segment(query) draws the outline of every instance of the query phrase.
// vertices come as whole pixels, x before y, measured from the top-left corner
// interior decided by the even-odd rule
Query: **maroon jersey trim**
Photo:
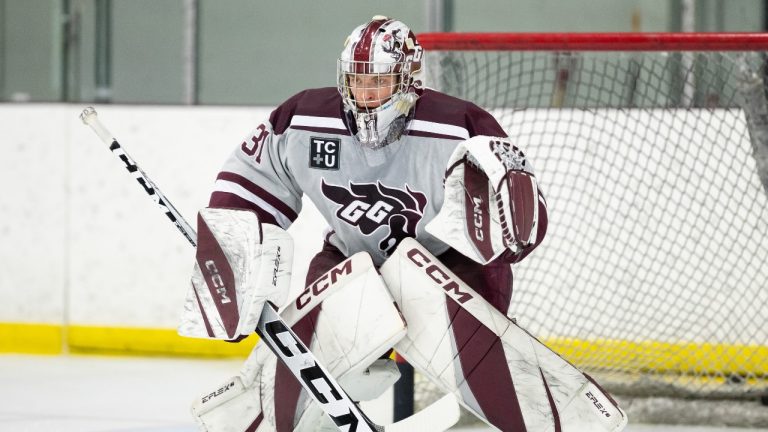
[[[283,134],[288,128],[293,126],[295,116],[320,117],[339,119],[341,128],[345,126],[342,119],[343,109],[343,104],[337,87],[323,87],[325,88],[309,89],[296,94],[284,102],[279,106],[270,114],[269,121],[273,128],[274,133],[278,135]]]
[[[349,136],[350,134],[348,130],[344,129],[339,129],[319,127],[305,126],[291,126],[290,129],[300,130],[320,133],[324,133]]]
[[[462,141],[466,139],[462,137],[457,136],[440,134],[422,131],[414,130],[407,130],[406,135],[410,136],[431,138],[457,140]]]
[[[244,209],[256,212],[261,223],[269,223],[277,226],[281,226],[272,214],[265,210],[259,207],[254,203],[229,192],[218,191],[214,191],[209,201],[209,207],[216,208],[223,208]]]
[[[223,171],[217,176],[217,180],[222,180],[234,183],[242,187],[264,201],[278,211],[293,223],[298,216],[297,214],[292,208],[282,201],[246,178],[238,174],[230,172]]]
[[[476,105],[470,102],[451,96],[429,89],[425,89],[417,101],[415,109],[415,120],[446,124],[466,129],[469,137],[480,135],[506,137],[507,134],[492,115]]]

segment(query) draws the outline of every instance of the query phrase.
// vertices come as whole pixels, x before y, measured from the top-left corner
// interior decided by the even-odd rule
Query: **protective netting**
[[[626,52],[444,51],[430,53],[427,59],[428,86],[471,101],[492,111],[515,143],[522,146],[533,163],[548,204],[550,223],[543,245],[515,268],[515,287],[509,315],[566,358],[618,393],[696,397],[751,397],[768,394],[768,144],[768,118],[763,81],[763,52]],[[428,398],[426,386],[416,388],[417,400]]]

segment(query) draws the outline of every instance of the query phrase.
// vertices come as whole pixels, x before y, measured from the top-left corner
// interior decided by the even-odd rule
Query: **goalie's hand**
[[[524,252],[537,244],[540,219],[547,216],[540,214],[540,194],[535,176],[522,151],[505,138],[482,136],[476,136],[459,144],[449,160],[445,176],[445,193],[443,205],[439,213],[426,227],[427,231],[463,254],[482,264],[486,264],[503,254],[507,261],[516,261]]]

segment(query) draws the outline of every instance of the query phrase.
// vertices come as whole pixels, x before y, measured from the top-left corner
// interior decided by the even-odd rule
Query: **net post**
[[[404,419],[414,414],[414,368],[404,360],[399,354],[395,354],[397,366],[401,376],[394,386],[394,421],[396,422]]]

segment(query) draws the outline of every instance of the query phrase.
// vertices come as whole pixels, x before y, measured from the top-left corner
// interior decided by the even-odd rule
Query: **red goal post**
[[[425,33],[418,35],[419,42],[426,51],[492,51],[496,50],[511,51],[768,51],[768,33],[548,33]]]
[[[768,265],[763,264],[768,253],[768,104],[766,100],[767,33],[426,33],[417,36],[425,51],[426,85],[479,104],[495,115],[512,139],[527,149],[548,201],[551,227],[541,247],[515,268],[515,286],[509,315],[551,347],[618,393],[643,396],[677,396],[709,398],[768,398]]]

